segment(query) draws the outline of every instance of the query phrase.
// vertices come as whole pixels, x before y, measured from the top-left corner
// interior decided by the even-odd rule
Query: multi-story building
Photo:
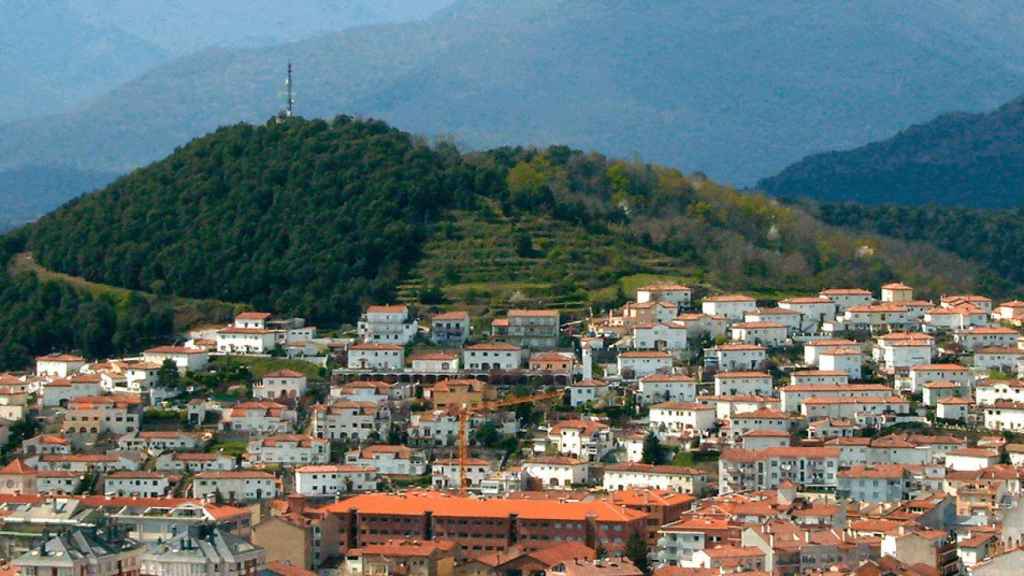
[[[1000,326],[987,326],[983,327],[972,327],[965,330],[957,331],[953,338],[965,351],[972,352],[978,348],[993,347],[1013,347],[1020,336],[1019,332],[1011,328]]]
[[[776,322],[760,321],[747,321],[735,324],[730,327],[733,341],[776,347],[785,345],[788,337],[789,328],[784,324]]]
[[[74,441],[85,438],[92,438],[99,434],[110,433],[118,436],[139,430],[141,402],[138,396],[127,395],[110,396],[98,396],[80,397],[70,401],[62,425],[62,433]]]
[[[650,350],[667,351],[677,355],[688,348],[688,331],[685,325],[675,322],[666,322],[664,323],[650,323],[638,324],[633,327],[633,335],[632,346],[638,350]]]
[[[351,345],[348,350],[347,367],[354,370],[390,370],[395,371],[403,369],[405,364],[404,349],[402,345],[374,342]]]
[[[392,475],[401,476],[420,476],[426,472],[426,462],[423,454],[409,447],[401,445],[385,445],[381,444],[368,446],[364,448],[352,450],[347,453],[345,460],[347,464],[373,468],[380,474],[386,476]]]
[[[927,334],[904,332],[895,332],[878,337],[873,353],[873,358],[882,368],[890,373],[908,372],[912,367],[931,363],[935,352],[935,338]]]
[[[664,402],[650,406],[649,418],[651,430],[661,438],[687,438],[701,435],[707,432],[716,424],[716,406],[698,403]]]
[[[220,453],[186,452],[170,452],[161,455],[156,459],[155,470],[189,473],[194,473],[206,471],[226,471],[235,469],[235,457]]]
[[[779,388],[780,406],[783,412],[802,412],[803,404],[809,398],[888,398],[893,396],[893,387],[882,384],[853,384],[815,383],[813,384],[793,384]]]
[[[432,342],[441,346],[451,346],[462,347],[470,335],[470,318],[467,311],[451,311],[434,315],[430,322],[430,337]]]
[[[434,460],[431,467],[432,487],[437,490],[459,490],[463,478],[466,487],[472,490],[479,490],[482,482],[494,472],[494,465],[487,460],[476,458],[467,458],[463,460],[456,458]]]
[[[264,550],[247,539],[211,526],[194,526],[168,539],[149,544],[141,558],[141,573],[150,576],[175,576],[194,575],[215,576],[256,576],[266,568],[266,556]]]
[[[477,406],[486,401],[497,399],[497,391],[494,387],[483,381],[474,379],[449,379],[437,382],[433,385],[424,389],[424,397],[429,400],[435,409],[459,408]]]
[[[723,451],[719,461],[719,493],[724,494],[747,490],[769,490],[774,489],[787,480],[799,486],[807,488],[836,488],[840,451],[837,447],[780,447],[758,450],[730,449]]]
[[[240,403],[229,409],[224,410],[220,427],[224,430],[253,433],[264,435],[269,434],[288,433],[294,428],[297,418],[296,411],[276,402],[263,400],[265,401],[249,401]]]
[[[975,390],[975,398],[978,405],[983,406],[992,405],[999,401],[1007,401],[1024,403],[1024,382],[1016,380],[1006,380],[987,379],[976,382]]]
[[[209,353],[206,348],[179,346],[172,346],[168,345],[148,349],[143,352],[143,361],[160,366],[166,361],[172,361],[181,373],[185,373],[203,370],[209,364]]]
[[[287,465],[310,464],[323,464],[328,462],[330,457],[330,441],[326,438],[297,434],[279,434],[252,440],[248,443],[248,447],[245,457],[248,462],[255,465],[276,464]]]
[[[294,400],[303,396],[307,388],[307,378],[305,374],[293,370],[283,369],[267,373],[253,385],[253,395],[255,399],[274,400]]]
[[[740,523],[732,523],[726,518],[719,516],[708,516],[688,515],[675,522],[663,526],[658,532],[656,559],[659,564],[665,566],[679,566],[693,568],[698,566],[695,559],[696,554],[706,549],[718,547],[727,543],[740,540]]]
[[[585,484],[589,479],[590,463],[586,461],[575,458],[560,456],[538,456],[527,459],[523,465],[523,472],[529,480],[535,482],[538,489],[554,489],[569,490]]]
[[[667,351],[647,350],[649,351],[626,351],[619,354],[617,359],[618,373],[624,378],[637,379],[658,373],[669,373],[673,365],[673,355]]]
[[[876,503],[887,502],[897,503],[909,499],[912,479],[910,472],[906,467],[898,464],[879,464],[875,465],[861,464],[839,472],[837,483],[837,497],[855,501]]]
[[[681,466],[644,464],[640,463],[620,463],[605,466],[603,481],[603,488],[608,491],[635,489],[647,489],[667,491],[692,495],[699,497],[703,495],[707,487],[707,475],[703,470]]]
[[[237,470],[235,471],[206,471],[195,475],[192,484],[193,497],[200,499],[222,499],[229,502],[274,499],[278,493],[278,480],[271,474],[267,472],[254,470]]]
[[[808,341],[804,345],[804,363],[809,366],[819,367],[819,354],[824,351],[837,348],[856,348],[860,345],[855,341],[847,339],[825,338]]]
[[[77,576],[81,575],[96,576],[140,576],[140,564],[143,548],[131,542],[107,540],[81,529],[74,529],[56,535],[44,541],[39,548],[23,554],[13,559],[13,564],[20,576]]]
[[[531,350],[542,349],[552,349],[558,347],[560,335],[560,316],[558,310],[540,310],[514,309],[508,311],[507,318],[508,323],[507,332],[501,339]]]
[[[927,383],[940,381],[958,383],[960,391],[966,395],[971,391],[974,380],[973,376],[969,369],[957,364],[925,364],[910,367],[910,381],[909,392],[919,394]]]
[[[910,401],[898,396],[888,397],[814,397],[806,399],[802,406],[802,414],[810,419],[818,419],[827,417],[852,419],[860,423],[873,426],[889,417],[905,416],[910,414]]]
[[[708,297],[703,300],[701,309],[704,314],[711,316],[722,316],[732,321],[742,321],[746,313],[756,310],[756,301],[754,298],[740,294],[731,294]]]
[[[597,461],[615,447],[615,439],[608,425],[594,420],[575,419],[559,422],[550,428],[547,437],[549,442],[553,444],[557,453],[564,456],[569,456],[589,461]]]
[[[403,304],[397,305],[369,306],[359,321],[357,327],[359,335],[364,343],[381,343],[403,345],[413,340],[418,332],[418,325],[410,316],[409,308]]]
[[[1024,403],[1014,401],[998,400],[984,407],[984,426],[989,429],[996,430],[1017,431],[1024,430]]]
[[[748,395],[769,396],[773,394],[773,387],[772,378],[769,373],[752,371],[725,371],[714,374],[714,392],[716,396],[732,396],[739,395],[744,396]]]
[[[152,454],[157,454],[167,451],[188,451],[195,450],[201,446],[201,439],[199,434],[177,430],[168,430],[166,431],[142,431],[125,434],[118,439],[118,447],[122,450],[135,450],[148,452]]]
[[[400,539],[389,543],[371,544],[348,550],[341,568],[341,576],[366,576],[391,574],[413,576],[443,576],[455,574],[456,555],[454,542],[448,541],[423,542],[418,540]]]
[[[514,546],[529,551],[546,547],[557,537],[569,542],[580,542],[592,548],[602,547],[611,555],[622,554],[631,535],[636,534],[646,535],[647,514],[617,506],[607,501],[565,502],[555,500],[491,499],[468,498],[420,492],[408,492],[404,494],[363,494],[323,507],[327,513],[341,518],[343,551],[371,544],[385,543],[396,538],[412,538],[421,541],[451,540],[457,542],[464,553],[503,552]]]
[[[438,373],[453,374],[458,372],[460,368],[460,353],[457,351],[434,351],[418,353],[410,357],[409,360],[413,372],[420,373]]]
[[[567,387],[570,406],[575,407],[583,406],[589,402],[594,403],[603,398],[607,395],[610,389],[607,383],[602,380],[589,379],[571,383]]]
[[[836,303],[828,298],[821,296],[814,297],[798,297],[781,300],[778,304],[780,308],[796,312],[800,314],[798,330],[807,333],[816,332],[823,322],[835,320],[838,309]]]
[[[727,343],[716,346],[705,353],[705,364],[723,371],[747,371],[761,369],[767,357],[767,351],[765,347],[757,344],[741,343]]]
[[[317,405],[312,408],[312,429],[315,437],[330,440],[349,440],[363,442],[367,440],[372,436],[386,434],[390,426],[390,419],[387,412],[379,404],[372,402],[356,402],[343,400],[327,405]]]
[[[858,348],[831,348],[826,350],[821,351],[818,356],[818,364],[821,370],[842,372],[846,373],[848,378],[854,380],[859,380],[862,378],[863,352]]]
[[[790,432],[792,416],[786,412],[770,409],[761,409],[749,412],[740,412],[731,415],[728,420],[729,425],[725,437],[733,443],[741,442],[744,437],[756,432],[770,431],[786,433]],[[788,438],[784,444],[788,445]]]
[[[834,302],[838,313],[843,313],[851,307],[871,304],[874,300],[873,294],[868,290],[853,288],[836,288],[834,289],[827,289],[820,292],[819,296]]]
[[[277,336],[274,331],[263,328],[230,326],[217,331],[215,337],[217,351],[226,354],[268,354],[278,346]]]
[[[1011,347],[987,347],[976,349],[973,358],[973,366],[978,369],[987,370],[995,370],[1009,373],[1020,372],[1021,365],[1024,365],[1024,349]]]
[[[362,492],[376,490],[378,474],[376,468],[349,464],[320,464],[318,465],[308,465],[297,467],[294,472],[296,493],[307,496],[331,496],[356,492]]]
[[[640,404],[645,405],[663,402],[695,402],[697,382],[694,377],[683,374],[653,374],[639,379],[636,399]]]
[[[642,286],[636,290],[636,303],[641,304],[653,301],[658,302],[667,302],[676,306],[679,311],[688,307],[692,300],[692,289],[686,286],[672,283],[665,284],[655,284]]]
[[[483,371],[494,370],[502,370],[507,371],[519,369],[522,364],[522,348],[515,344],[507,342],[486,342],[467,346],[463,350],[463,366],[468,370],[479,370]]]
[[[80,356],[69,354],[54,353],[36,358],[36,375],[60,378],[67,378],[76,373],[86,364],[86,360]]]
[[[173,484],[177,482],[177,477],[161,472],[138,470],[140,471],[119,471],[108,474],[104,478],[104,495],[109,496],[125,496],[149,498],[160,498],[167,495]]]

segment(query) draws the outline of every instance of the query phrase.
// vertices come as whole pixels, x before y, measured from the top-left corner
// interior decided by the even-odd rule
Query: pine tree
[[[665,455],[664,450],[657,436],[654,432],[649,432],[644,440],[642,456],[642,462],[647,464],[660,465],[665,463]]]
[[[646,539],[638,532],[634,532],[630,537],[627,543],[625,554],[628,559],[642,572],[646,575],[650,573],[650,569],[648,557],[649,549]]]

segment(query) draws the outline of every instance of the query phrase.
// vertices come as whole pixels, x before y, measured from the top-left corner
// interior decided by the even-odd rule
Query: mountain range
[[[767,2],[610,0],[458,0],[427,20],[360,27],[270,47],[212,48],[169,61],[113,89],[72,113],[11,123],[0,128],[0,170],[24,165],[59,166],[96,172],[125,172],[159,158],[191,138],[238,120],[261,122],[281,109],[280,87],[287,62],[295,62],[299,109],[304,116],[329,118],[339,113],[378,117],[414,133],[449,138],[475,149],[510,144],[564,144],[701,171],[724,181],[748,185],[815,151],[849,148],[886,137],[906,126],[951,110],[977,111],[992,108],[1024,92],[1024,37],[1013,1],[981,0],[967,4],[951,0],[879,1],[869,2],[773,0]]]

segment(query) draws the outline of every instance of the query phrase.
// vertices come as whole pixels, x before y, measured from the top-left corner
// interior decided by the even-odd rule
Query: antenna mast
[[[293,117],[294,102],[293,85],[292,68],[292,64],[289,60],[287,71],[286,87],[287,91],[286,114],[287,117]]]

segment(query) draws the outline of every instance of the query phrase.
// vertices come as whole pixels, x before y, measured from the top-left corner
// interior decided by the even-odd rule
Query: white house
[[[901,304],[885,303],[870,304],[850,307],[845,312],[843,318],[844,323],[851,328],[861,330],[875,330],[887,327],[905,327],[911,320],[910,312],[907,306]]]
[[[961,392],[965,394],[969,393],[975,380],[969,369],[958,364],[947,363],[945,364],[925,364],[912,366],[910,370],[910,393],[916,393],[921,392],[926,384],[939,381],[957,383]]]
[[[692,290],[687,286],[671,283],[655,284],[643,286],[636,290],[636,301],[641,304],[653,301],[666,302],[673,304],[679,309],[684,309],[690,305],[692,298]]]
[[[374,468],[379,474],[387,476],[393,475],[402,476],[420,476],[426,472],[426,462],[422,453],[403,445],[389,445],[379,444],[352,450],[346,454],[345,462],[348,464]]]
[[[935,351],[935,340],[932,336],[921,333],[896,332],[880,336],[877,340],[877,344],[873,352],[873,356],[876,362],[890,372],[899,371],[907,371],[915,365],[931,364]]]
[[[43,386],[42,397],[43,406],[47,408],[58,406],[67,406],[73,399],[84,397],[99,396],[103,393],[101,379],[91,375],[76,374],[69,378],[61,378],[55,377],[46,381]]]
[[[707,315],[714,316],[722,316],[734,321],[742,321],[746,313],[752,311],[756,308],[756,301],[754,298],[740,294],[733,294],[708,297],[702,301],[702,312]]]
[[[275,464],[286,465],[311,464],[323,464],[328,462],[330,457],[330,443],[328,439],[299,434],[278,434],[257,439],[250,440],[245,457],[253,465]]]
[[[331,496],[348,493],[373,491],[377,489],[377,470],[371,467],[347,464],[317,464],[297,467],[294,472],[295,486],[295,492],[307,496]]]
[[[650,429],[661,438],[699,436],[710,430],[716,423],[716,410],[714,406],[697,403],[668,402],[651,405],[649,415]]]
[[[357,325],[359,335],[364,343],[380,343],[404,345],[413,340],[418,332],[418,324],[409,317],[409,308],[403,304],[397,305],[369,306]]]
[[[845,371],[821,370],[800,370],[790,374],[790,384],[794,386],[807,385],[844,385],[849,383],[849,374]]]
[[[436,314],[432,317],[430,323],[430,336],[433,343],[442,346],[462,346],[470,335],[470,318],[467,311],[450,311]]]
[[[727,371],[741,371],[756,370],[762,366],[767,357],[767,351],[765,347],[757,344],[741,343],[725,343],[710,349],[712,364],[720,370]],[[709,361],[706,355],[705,362]]]
[[[139,427],[141,402],[137,396],[124,395],[112,396],[102,396],[80,397],[70,401],[62,423],[62,431],[66,436],[73,437],[84,435],[94,436],[108,432],[118,436],[137,431]]]
[[[209,362],[209,352],[204,348],[193,348],[182,346],[159,346],[143,351],[143,358],[145,362],[160,365],[167,360],[174,362],[180,372],[184,373],[204,370]]]
[[[603,481],[603,488],[607,491],[637,489],[664,490],[697,496],[701,496],[707,486],[707,474],[702,470],[681,466],[644,464],[640,463],[618,463],[605,466]]]
[[[965,398],[952,396],[937,400],[936,417],[940,419],[965,422],[967,419],[972,402]]]
[[[155,469],[160,471],[185,472],[194,473],[206,471],[227,471],[235,469],[235,458],[222,453],[188,452],[167,452],[156,458]]]
[[[1011,348],[1015,346],[1020,335],[1016,330],[1001,326],[976,326],[967,329],[958,331],[954,337],[956,342],[960,344],[965,350],[970,352],[980,348],[994,347],[1001,348]]]
[[[238,502],[268,500],[278,497],[278,481],[272,474],[263,471],[249,470],[238,470],[236,471],[206,471],[195,475],[192,484],[193,497],[205,500],[214,500],[219,492],[221,498],[229,502]]]
[[[896,282],[887,284],[881,287],[881,302],[908,302],[913,301],[913,288],[903,283]]]
[[[740,322],[732,325],[731,329],[732,337],[734,341],[765,345],[766,346],[776,347],[785,345],[788,334],[788,329],[786,325],[775,322]]]
[[[984,469],[999,463],[999,451],[982,448],[961,448],[946,453],[945,458],[945,464],[948,469],[959,471],[976,471]]]
[[[834,289],[827,289],[820,292],[819,296],[833,302],[836,306],[837,314],[843,313],[851,307],[860,306],[871,304],[874,300],[873,294],[868,290],[853,288],[836,288]]]
[[[277,345],[277,340],[274,331],[261,328],[244,328],[236,326],[230,326],[217,331],[216,336],[216,343],[217,351],[226,354],[236,354],[240,355],[253,354],[261,355],[270,353]]]
[[[529,478],[534,479],[545,489],[560,489],[567,490],[586,484],[589,478],[589,471],[590,463],[580,459],[562,456],[541,456],[527,459],[522,466],[523,471]]]
[[[444,373],[451,374],[459,372],[460,366],[460,356],[459,352],[451,351],[437,351],[433,352],[426,352],[415,354],[409,358],[413,372]]]
[[[36,376],[47,376],[61,378],[66,378],[78,372],[86,363],[85,359],[76,355],[55,353],[53,354],[42,356],[36,358]]]
[[[860,347],[858,343],[852,340],[844,339],[816,339],[804,343],[804,363],[809,366],[818,366],[819,361],[818,357],[820,353],[829,349],[836,349],[855,348]]]
[[[484,371],[495,370],[509,371],[519,369],[522,364],[522,348],[514,344],[503,342],[484,342],[465,347],[463,351],[463,367],[468,370],[480,370]]]
[[[728,371],[716,373],[714,379],[714,390],[716,396],[745,395],[769,396],[773,393],[773,388],[771,375],[765,372],[747,371],[734,372]]]
[[[746,436],[756,431],[789,432],[792,415],[773,409],[760,409],[755,411],[732,414],[729,418],[728,434],[727,438],[733,443],[740,442]],[[789,444],[788,440],[785,445]]]
[[[234,319],[233,326],[238,328],[257,329],[267,329],[272,314],[266,312],[256,311],[250,311],[237,314]]]
[[[155,455],[167,451],[191,451],[199,448],[202,442],[199,434],[180,430],[163,430],[161,431],[139,431],[126,434],[118,438],[118,447],[122,450],[134,450],[147,452]]]
[[[559,422],[550,428],[547,437],[549,443],[553,444],[557,453],[564,456],[569,456],[590,461],[597,461],[609,451],[614,448],[615,438],[607,424],[591,419],[575,419]]]
[[[837,497],[843,498],[859,502],[881,503],[886,502],[899,503],[909,498],[912,478],[909,471],[904,466],[896,464],[885,464],[867,465],[861,464],[839,472],[837,476]]]
[[[296,411],[276,402],[268,401],[250,401],[237,404],[229,409],[224,410],[222,415],[221,426],[223,430],[261,434],[273,434],[291,431],[297,420],[297,415]]]
[[[584,380],[572,383],[567,386],[570,405],[575,408],[584,405],[588,402],[594,403],[603,398],[608,394],[609,390],[608,384],[604,381],[591,379],[592,380]]]
[[[822,371],[831,372],[844,372],[850,380],[859,380],[862,378],[863,354],[860,348],[829,348],[818,353],[818,366]]]
[[[638,324],[633,328],[633,347],[638,350],[651,350],[668,351],[677,353],[687,349],[687,328],[684,324],[672,322],[666,323]]]
[[[886,398],[874,397],[863,397],[859,398],[843,397],[838,398],[814,397],[804,400],[802,408],[802,414],[810,419],[818,419],[827,417],[853,419],[859,421],[866,419],[870,422],[885,414],[906,415],[910,413],[910,401],[896,396]]]
[[[986,405],[992,405],[1001,400],[1024,403],[1024,382],[1013,380],[1000,380],[986,379],[977,382],[975,389],[975,395],[976,401],[979,406]]]
[[[935,380],[927,383],[923,385],[922,398],[924,405],[934,407],[937,405],[940,400],[953,397],[957,397],[961,392],[961,388],[959,384],[955,382]]]
[[[988,347],[976,349],[973,358],[973,364],[975,368],[987,370],[996,370],[1009,373],[1016,372],[1018,367],[1024,360],[1024,349],[1009,347]]]
[[[315,437],[330,440],[347,440],[361,442],[369,440],[372,436],[386,434],[390,424],[390,419],[376,402],[336,401],[329,405],[317,405],[312,408],[312,429]]]
[[[177,482],[178,478],[165,473],[164,472],[141,471],[119,471],[108,474],[104,477],[104,495],[122,497],[161,498],[167,495],[172,485]]]
[[[993,311],[992,315],[994,319],[1006,322],[1016,326],[1021,326],[1024,322],[1024,301],[1015,300],[1002,303]]]
[[[431,467],[432,487],[438,490],[456,490],[460,488],[460,481],[465,478],[465,484],[469,489],[478,490],[482,482],[494,472],[494,466],[490,461],[477,458],[467,458],[464,463],[458,458],[440,459],[434,461]]]
[[[726,494],[749,490],[772,490],[777,488],[784,482],[789,481],[801,487],[826,488],[835,488],[837,483],[837,473],[839,469],[839,449],[835,447],[804,447],[782,447],[759,450],[729,449],[723,451],[719,461],[719,494]]]
[[[348,369],[363,370],[403,370],[405,362],[403,346],[396,344],[374,343],[356,344],[349,346],[347,364]]]
[[[984,424],[986,428],[993,430],[998,430],[1019,431],[1024,430],[1024,403],[1001,400],[990,405],[984,406]]]
[[[660,351],[627,351],[619,353],[617,361],[619,374],[625,378],[632,378],[636,379],[657,373],[669,373],[673,365],[672,353]]]
[[[307,377],[303,373],[287,369],[283,369],[266,373],[253,387],[253,396],[258,399],[274,400],[281,399],[290,399],[294,400],[300,398],[305,394],[307,387]]]
[[[781,324],[787,328],[787,333],[794,333],[802,331],[803,319],[801,312],[781,307],[777,308],[768,308],[760,307],[752,311],[745,314],[744,323],[768,323]],[[737,339],[735,335],[733,339]]]
[[[801,412],[803,403],[812,398],[863,398],[867,397],[882,398],[890,398],[893,394],[892,387],[882,384],[857,384],[823,383],[821,384],[793,384],[780,388],[779,392],[781,408],[783,412]]]
[[[654,374],[643,377],[639,380],[636,398],[642,405],[668,401],[683,402],[693,402],[696,398],[696,389],[697,383],[694,377],[681,374]]]
[[[804,332],[815,332],[823,322],[835,320],[838,309],[836,303],[831,299],[821,296],[814,297],[798,297],[781,300],[778,304],[780,308],[800,313],[798,330]]]

